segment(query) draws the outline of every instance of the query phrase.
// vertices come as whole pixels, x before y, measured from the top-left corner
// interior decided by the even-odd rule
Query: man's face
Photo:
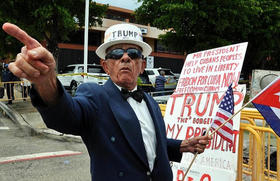
[[[119,86],[127,89],[130,90],[134,89],[137,84],[137,79],[138,75],[144,71],[146,64],[145,60],[142,59],[142,57],[133,59],[129,57],[127,52],[125,52],[122,57],[118,59],[114,59],[110,57],[104,61],[100,62],[106,72],[111,78],[113,82],[117,84]],[[141,48],[139,46],[131,44],[119,44],[111,47],[107,49],[106,53],[108,54],[110,52],[115,49],[121,49],[125,50],[130,49],[137,49],[141,51],[142,52]]]

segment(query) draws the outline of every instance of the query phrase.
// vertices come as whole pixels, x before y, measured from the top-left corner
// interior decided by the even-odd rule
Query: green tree
[[[268,65],[266,59],[270,57],[271,69],[275,69],[275,65],[279,66],[279,27],[280,23],[279,12],[279,2],[276,0],[202,0],[198,1],[194,0],[139,0],[143,3],[135,12],[136,19],[138,22],[151,25],[167,31],[166,35],[161,35],[160,38],[167,47],[171,47],[177,50],[189,53],[231,44],[249,41],[249,44],[244,64],[245,74],[255,68],[267,68]]]
[[[260,1],[259,0],[261,11],[259,14],[259,19],[256,19],[253,29],[249,35],[249,45],[251,44],[250,50],[250,54],[248,54],[248,58],[250,59],[252,64],[250,65],[254,68],[266,69],[275,70],[279,70],[280,66],[280,38],[280,1],[274,0],[264,0]]]
[[[10,22],[17,25],[26,31],[26,32],[40,41],[45,41],[48,49],[55,55],[56,55],[58,48],[58,43],[68,40],[71,32],[79,30],[84,24],[85,0],[39,0],[41,1],[33,0],[4,0],[0,2],[0,23]],[[7,55],[14,56],[19,51],[22,46],[18,41],[8,35],[3,31],[0,32],[0,37],[2,41],[0,45],[0,57],[7,56]],[[91,2],[89,9],[89,26],[98,24],[102,25],[102,18],[108,6],[97,5],[95,2]]]

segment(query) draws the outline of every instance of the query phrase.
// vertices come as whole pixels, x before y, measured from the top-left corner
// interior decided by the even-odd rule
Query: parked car
[[[143,91],[148,92],[152,92],[156,89],[155,88],[151,82],[150,81],[148,75],[146,71],[143,72],[143,73],[139,75],[137,82],[138,87],[140,87]]]
[[[146,68],[143,74],[142,74],[138,77],[148,77],[148,80],[145,82],[150,82],[153,86],[154,87],[155,87],[155,83],[156,77],[160,75],[160,71],[162,70],[165,71],[165,76],[166,80],[169,80],[168,83],[165,84],[165,89],[175,89],[177,85],[177,80],[176,76],[170,69],[166,68]]]
[[[177,83],[180,77],[180,73],[174,73],[174,74],[176,78]]]
[[[73,93],[74,93],[79,85],[84,82],[94,82],[98,84],[103,85],[109,77],[105,72],[102,67],[101,65],[95,64],[88,64],[87,69],[87,75],[83,75],[84,69],[84,65],[82,64],[72,64],[67,66],[58,73],[61,73],[57,76],[60,81],[65,88],[65,89],[69,90]]]

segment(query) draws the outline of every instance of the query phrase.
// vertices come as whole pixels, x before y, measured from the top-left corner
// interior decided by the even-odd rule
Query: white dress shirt
[[[142,135],[145,148],[147,156],[150,169],[151,172],[153,169],[154,163],[156,156],[156,145],[157,143],[155,129],[153,121],[148,108],[144,99],[140,103],[135,100],[131,97],[130,96],[127,100],[130,105],[134,111],[139,121],[141,128]],[[137,87],[132,90],[132,91],[137,90]],[[116,85],[120,90],[121,90],[121,87],[120,87]]]

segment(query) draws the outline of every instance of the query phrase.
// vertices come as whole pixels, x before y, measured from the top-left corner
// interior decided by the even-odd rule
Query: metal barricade
[[[238,173],[237,180],[239,181],[243,180],[264,181],[275,181],[280,180],[280,139],[274,132],[266,123],[264,119],[261,115],[257,110],[245,110],[241,112],[241,119],[243,122],[245,119],[249,123],[241,122],[240,127],[239,153],[238,158]],[[248,148],[248,153],[243,152]]]
[[[29,82],[23,81],[12,81],[10,82],[0,82],[0,84],[1,90],[4,92],[0,92],[1,96],[0,97],[0,101],[8,101],[21,100],[25,100],[30,99],[29,94],[31,86]]]

